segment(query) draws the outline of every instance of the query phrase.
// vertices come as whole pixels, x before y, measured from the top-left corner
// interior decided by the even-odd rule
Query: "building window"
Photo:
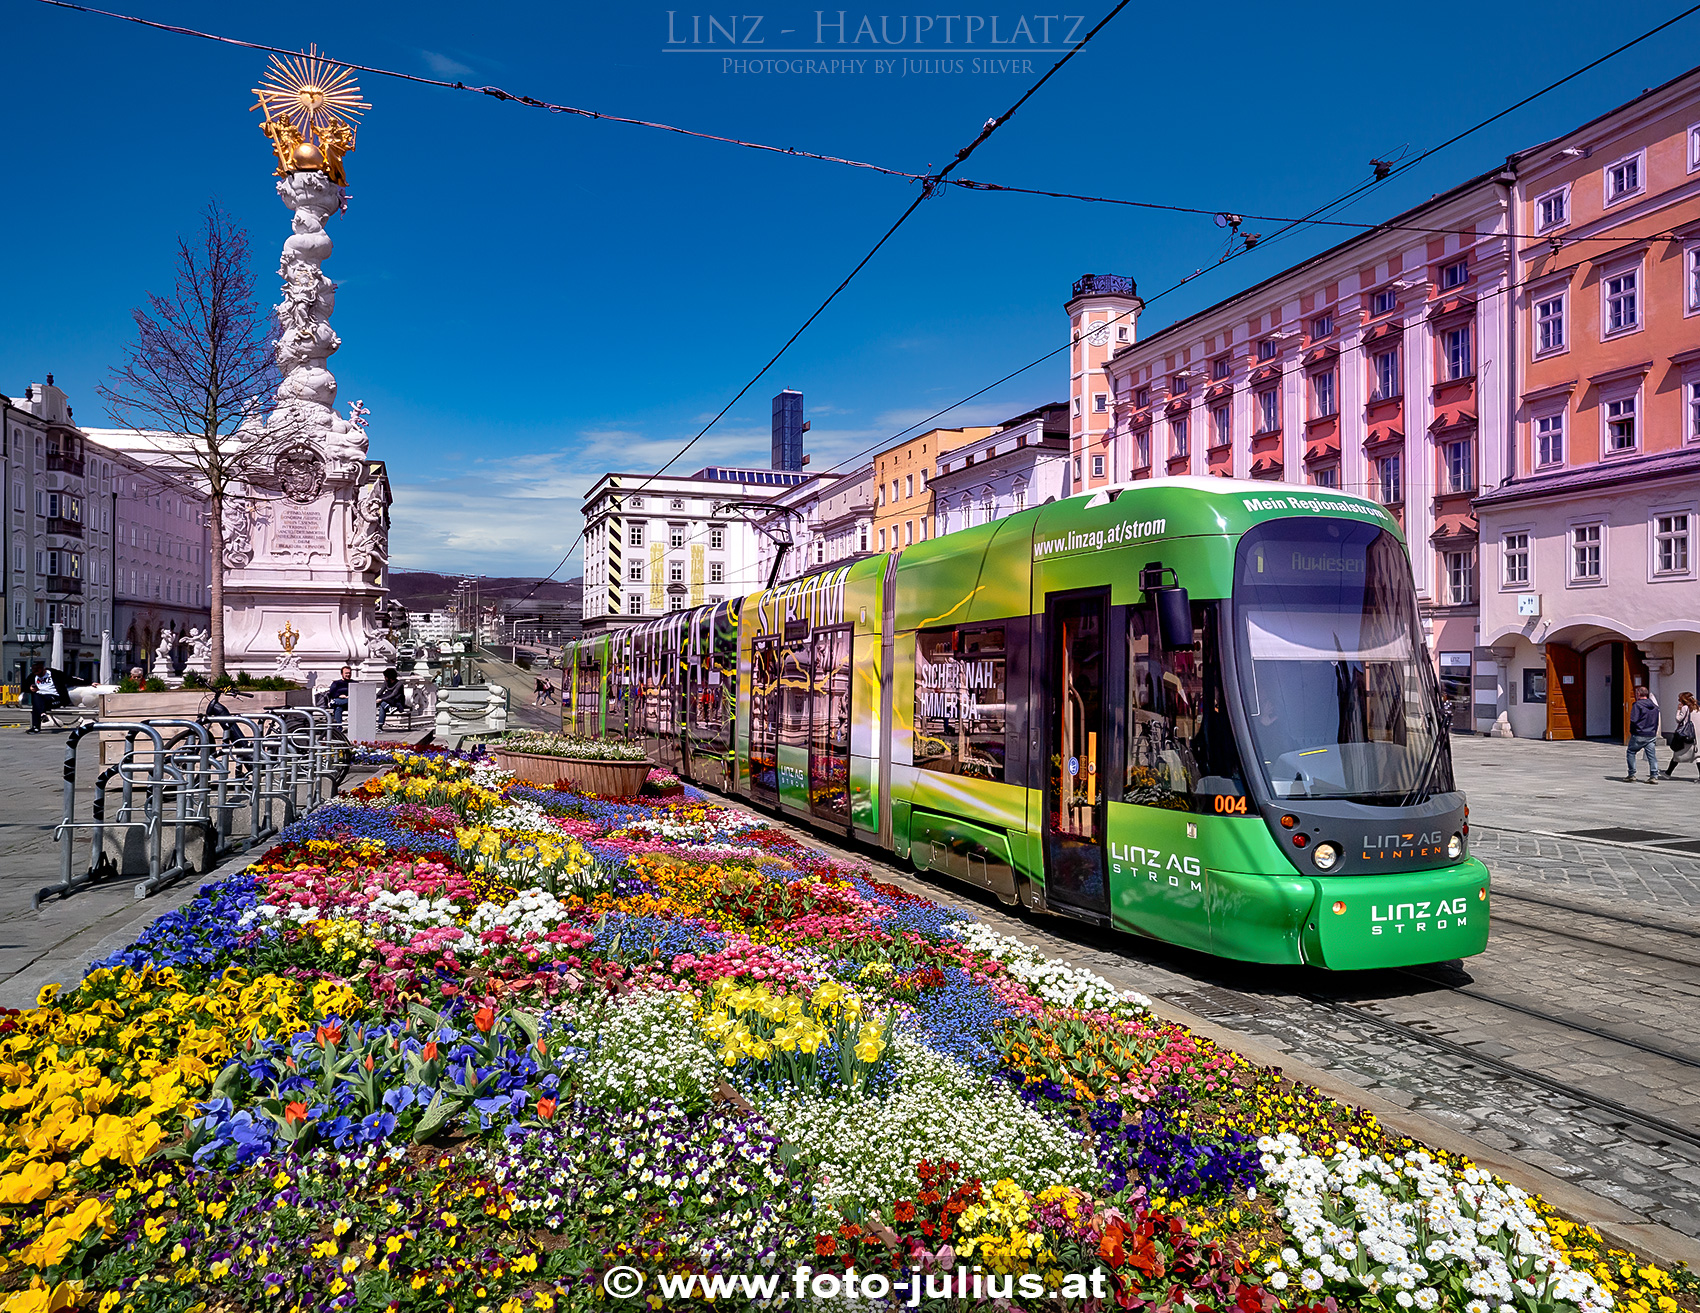
[[[1335,378],[1333,370],[1313,375],[1311,380],[1312,386],[1313,417],[1322,417],[1331,416],[1337,413]]]
[[[627,503],[628,507],[632,509],[642,509],[644,506],[644,498],[640,495],[634,495],[628,498]]]
[[[1378,458],[1374,461],[1377,499],[1384,505],[1397,505],[1403,502],[1402,467],[1401,455],[1394,454]]]
[[[1468,279],[1468,262],[1466,258],[1444,266],[1441,271],[1441,285],[1443,289],[1451,289],[1463,285]]]
[[[1602,532],[1603,526],[1597,523],[1572,526],[1570,535],[1571,543],[1571,582],[1576,583],[1595,583],[1603,581]]]
[[[635,562],[628,565],[627,577],[628,581],[635,582],[642,582],[644,573],[644,567],[642,563]]]
[[[1123,343],[1129,342],[1129,327],[1125,325],[1120,325],[1117,330],[1117,341]]]
[[[711,526],[709,546],[711,550],[720,550],[725,548],[725,529],[720,526]]]
[[[894,478],[890,485],[890,500],[893,504],[899,499],[900,489],[900,481]]]
[[[1642,191],[1642,155],[1638,152],[1606,166],[1605,173],[1606,205]]]
[[[1024,510],[1026,506],[1027,492],[1025,483],[1018,480],[1013,486],[1013,509],[1017,512]]]
[[[1467,377],[1473,372],[1470,327],[1465,326],[1445,331],[1443,335],[1443,347],[1448,380],[1454,380]]]
[[[1691,312],[1700,312],[1700,246],[1689,247],[1686,253],[1687,268],[1686,273],[1686,295],[1687,309]]]
[[[685,508],[685,502],[681,499],[672,499],[669,504],[669,508],[674,511],[683,511]]]
[[[635,593],[626,595],[626,612],[631,615],[640,615],[644,613],[644,600],[642,594]]]
[[[1311,327],[1312,338],[1319,339],[1332,335],[1333,327],[1333,317],[1331,313],[1324,313],[1313,319]]]
[[[1606,432],[1606,445],[1608,452],[1621,452],[1634,450],[1637,445],[1636,416],[1636,397],[1632,396],[1606,402],[1604,409]]]
[[[1134,406],[1141,408],[1149,405],[1150,399],[1149,387],[1142,387],[1135,390],[1134,395]]]
[[[1392,287],[1374,292],[1372,300],[1372,315],[1379,315],[1389,313],[1395,309],[1397,304],[1397,293]]]
[[[1394,349],[1374,355],[1372,362],[1375,376],[1375,384],[1372,400],[1383,400],[1400,395],[1400,390],[1398,351]]]
[[[1258,419],[1258,430],[1259,434],[1277,432],[1280,426],[1279,399],[1278,390],[1270,388],[1257,393]]]
[[[882,527],[879,531],[879,550],[883,552],[887,550],[887,530]]]
[[[1093,413],[1105,413],[1107,409],[1107,394],[1103,393],[1095,393],[1093,399]]]
[[[1446,552],[1447,588],[1448,604],[1456,606],[1469,605],[1474,601],[1473,554],[1467,551]]]
[[[866,525],[859,526],[859,543],[858,550],[865,553],[869,548],[869,531]]]
[[[1231,445],[1231,406],[1224,403],[1211,408],[1211,446],[1215,449]]]
[[[1229,379],[1231,372],[1231,358],[1223,355],[1212,362],[1212,379],[1218,381]]]
[[[1605,301],[1605,335],[1631,330],[1639,326],[1638,305],[1638,270],[1630,270],[1604,280],[1603,285]]]
[[[684,579],[684,568],[682,562],[673,561],[668,563],[668,580],[672,583],[682,583]]]
[[[1189,456],[1189,421],[1184,416],[1171,422],[1171,459],[1182,459]]]
[[[1536,355],[1560,350],[1565,346],[1564,297],[1562,295],[1539,301],[1535,304],[1536,338]]]
[[[685,607],[685,599],[683,595],[674,595],[669,598],[669,610],[674,611],[682,611]]]
[[[1688,130],[1688,168],[1690,172],[1700,169],[1700,125],[1695,125]]]
[[[1564,225],[1567,220],[1568,209],[1567,202],[1567,188],[1562,188],[1537,198],[1534,204],[1536,232],[1543,232]]]
[[[641,522],[633,522],[628,529],[628,539],[629,545],[635,548],[643,548],[645,541],[645,525]],[[132,536],[135,529],[132,528]]]
[[[1091,457],[1091,476],[1095,479],[1103,478],[1105,473],[1105,460],[1103,455],[1096,454]]]
[[[1536,418],[1535,425],[1537,466],[1541,467],[1560,464],[1564,461],[1564,413],[1560,413]]]
[[[1258,342],[1257,351],[1257,357],[1260,362],[1272,360],[1277,356],[1278,344],[1272,339],[1264,339]]]
[[[1338,465],[1329,465],[1310,471],[1310,483],[1314,486],[1332,489],[1338,489],[1340,485],[1340,471]]]
[[[681,549],[685,544],[685,526],[675,524],[669,526],[669,548],[674,549]]]
[[[1654,516],[1655,570],[1658,574],[1687,574],[1690,569],[1690,515],[1686,512],[1667,513]]]
[[[1134,442],[1134,469],[1148,469],[1151,463],[1149,430],[1144,430],[1135,435]]]
[[[720,584],[725,582],[725,566],[723,562],[715,561],[709,563],[709,583]]]
[[[1689,413],[1689,432],[1688,436],[1691,441],[1700,440],[1700,381],[1688,383]]]
[[[1529,546],[1527,533],[1511,533],[1504,536],[1502,542],[1502,582],[1508,587],[1522,587],[1529,583]]]
[[[1473,467],[1473,442],[1469,439],[1461,439],[1446,443],[1444,449],[1447,484],[1447,491],[1453,493],[1469,491],[1474,488]]]

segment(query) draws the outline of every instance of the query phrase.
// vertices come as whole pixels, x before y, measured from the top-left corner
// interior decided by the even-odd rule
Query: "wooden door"
[[[1570,647],[1551,643],[1545,645],[1547,672],[1547,725],[1546,738],[1550,740],[1570,740],[1586,736],[1584,661],[1581,653]]]
[[[1638,648],[1633,643],[1626,642],[1614,645],[1621,651],[1618,670],[1620,689],[1620,722],[1621,740],[1626,746],[1630,736],[1630,714],[1635,698],[1634,690],[1637,684],[1650,686],[1649,672]]]

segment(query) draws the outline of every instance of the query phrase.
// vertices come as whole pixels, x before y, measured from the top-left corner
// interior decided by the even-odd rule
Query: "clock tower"
[[[1137,318],[1143,306],[1131,276],[1087,274],[1076,280],[1065,308],[1070,321],[1070,411],[1071,457],[1068,486],[1077,492],[1104,485],[1128,474],[1115,470],[1111,442],[1115,428],[1115,399],[1102,365],[1118,350],[1135,342]]]

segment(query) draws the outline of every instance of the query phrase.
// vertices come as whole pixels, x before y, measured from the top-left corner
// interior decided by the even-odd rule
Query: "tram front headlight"
[[[1463,855],[1464,843],[1461,833],[1455,832],[1448,841],[1448,855],[1450,859],[1458,859]]]
[[[1318,869],[1326,871],[1332,869],[1339,861],[1341,854],[1340,846],[1332,842],[1326,841],[1317,845],[1313,852],[1313,861]]]

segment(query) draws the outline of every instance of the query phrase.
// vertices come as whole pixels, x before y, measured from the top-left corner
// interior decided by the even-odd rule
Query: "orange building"
[[[875,481],[873,550],[896,550],[928,538],[934,511],[933,494],[927,476],[939,454],[976,440],[996,431],[995,426],[932,430],[876,454],[872,460]]]

